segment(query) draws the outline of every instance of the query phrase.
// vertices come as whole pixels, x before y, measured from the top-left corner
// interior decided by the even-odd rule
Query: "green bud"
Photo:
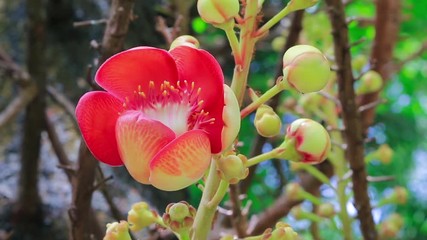
[[[107,224],[107,227],[106,234],[103,239],[104,240],[131,240],[131,238],[129,234],[129,230],[128,223],[125,221],[120,221],[120,223],[116,222],[111,223]]]
[[[212,24],[216,25],[220,25],[226,23],[230,21],[234,21],[233,18],[238,15],[240,8],[239,0],[198,0],[197,4],[197,8],[201,18],[206,22]]]
[[[298,162],[313,164],[317,164],[325,160],[331,149],[331,143],[329,135],[325,128],[320,124],[310,119],[298,119],[291,123],[287,128],[285,140],[279,147],[281,151],[278,153],[278,157]]]
[[[398,214],[395,213],[390,215],[387,219],[382,222],[379,227],[379,235],[381,239],[387,239],[396,237],[399,232],[403,226],[404,223],[402,217]]]
[[[281,52],[283,49],[286,42],[286,41],[285,37],[281,36],[277,36],[279,37],[275,37],[272,41],[271,43],[272,45],[272,49],[276,52]]]
[[[163,222],[174,232],[179,234],[188,233],[194,221],[194,218],[196,214],[196,209],[186,202],[182,201],[178,203],[172,203],[167,206],[165,212],[163,216]]]
[[[182,35],[177,38],[171,43],[170,50],[171,50],[179,46],[186,46],[195,48],[199,48],[200,45],[198,40],[194,37],[189,35]]]
[[[223,157],[222,157],[217,160],[217,164],[218,172],[221,178],[231,184],[235,184],[241,180],[247,177],[249,173],[249,169],[245,166],[247,159],[244,155],[238,154],[240,155],[230,155]]]
[[[382,87],[383,81],[381,75],[375,71],[371,70],[362,75],[362,76],[358,83],[359,84],[356,90],[356,94],[360,95],[362,94],[366,94],[373,93],[379,91]]]
[[[308,93],[310,94],[305,94],[300,97],[298,101],[298,104],[301,108],[302,106],[303,112],[307,115],[313,115],[320,112],[321,105],[324,103],[325,98],[319,94],[315,93]]]
[[[272,232],[271,237],[269,240],[297,240],[299,239],[298,234],[289,226],[291,225],[282,222],[278,222],[275,227],[275,230]]]
[[[290,11],[295,11],[308,8],[313,6],[318,3],[318,0],[292,0],[288,3],[287,7],[289,10]]]
[[[130,227],[131,231],[138,231],[152,224],[161,222],[161,218],[160,217],[157,213],[156,211],[150,209],[149,205],[145,202],[141,202],[133,204],[131,209],[128,213],[128,220]]]
[[[279,134],[281,129],[282,124],[280,118],[270,106],[263,104],[257,109],[254,121],[255,126],[259,134],[264,137],[273,137]]]
[[[308,45],[299,45],[292,47],[286,51],[283,57],[283,79],[281,83],[286,88],[293,88],[302,93],[316,92],[322,90],[327,84],[331,75],[330,66],[328,61],[324,55],[316,48]]]
[[[379,161],[384,164],[389,164],[391,161],[393,157],[394,153],[393,148],[392,150],[388,144],[382,144],[378,149],[376,152],[376,156]]]
[[[399,186],[398,186],[394,188],[393,192],[389,195],[383,198],[378,202],[378,206],[383,206],[389,204],[400,204],[402,205],[406,203],[407,201],[408,196],[408,192],[406,188]]]
[[[361,71],[366,64],[368,60],[366,56],[367,55],[358,55],[352,59],[352,66],[353,70],[360,71]]]
[[[331,203],[323,203],[319,205],[316,212],[320,217],[328,218],[332,218],[336,213],[334,207]]]
[[[289,199],[296,200],[302,200],[303,198],[303,197],[301,193],[304,191],[300,185],[301,184],[299,184],[295,182],[291,182],[286,185],[285,191],[286,195]]]

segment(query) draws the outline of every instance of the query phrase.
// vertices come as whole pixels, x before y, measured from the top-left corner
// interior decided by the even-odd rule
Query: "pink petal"
[[[200,130],[192,130],[180,136],[163,148],[153,159],[150,164],[150,169],[151,173],[150,178],[150,183],[157,188],[168,191],[178,190],[186,187],[196,182],[203,176],[207,169],[211,160],[211,156],[209,140],[204,131]]]
[[[147,94],[149,87],[149,82],[153,81],[157,89],[163,81],[168,81],[172,83],[176,83],[178,75],[175,62],[167,51],[160,49],[148,47],[138,47],[124,51],[113,56],[107,60],[101,65],[96,74],[95,79],[98,84],[113,95],[122,100],[126,97],[131,98],[138,89],[138,86],[141,86],[141,90]]]
[[[145,118],[143,116],[139,111],[127,111],[118,118],[116,126],[116,134],[120,155],[127,169],[134,179],[145,184],[149,184],[149,174],[150,176],[149,164],[154,155],[158,153],[161,149],[175,138],[175,133],[170,129],[161,123],[157,121]]]
[[[94,91],[85,94],[80,99],[76,108],[76,113],[77,121],[84,139],[89,149],[98,160],[110,165],[115,166],[123,165],[118,152],[115,134],[115,127],[117,119],[119,116],[119,112],[123,109],[121,101],[108,93],[99,91]]]
[[[209,113],[210,117],[216,118],[214,123],[203,128],[208,134],[211,143],[212,153],[219,153],[222,147],[221,140],[221,132],[224,125],[222,118],[224,103],[224,90],[223,88],[224,80],[222,71],[216,59],[209,53],[203,50],[184,46],[174,48],[170,53],[175,59],[179,74],[179,79],[195,83],[195,89],[201,88],[200,99],[204,101],[204,110]]]

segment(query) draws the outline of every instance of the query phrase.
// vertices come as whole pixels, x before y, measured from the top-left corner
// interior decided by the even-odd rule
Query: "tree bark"
[[[44,120],[46,74],[45,57],[44,51],[45,45],[45,6],[43,0],[26,0],[26,6],[28,21],[27,50],[27,65],[28,71],[37,87],[38,92],[34,99],[27,105],[24,119],[21,161],[21,167],[19,175],[19,181],[18,198],[14,209],[12,218],[17,227],[14,230],[14,237],[20,238],[37,237],[40,233],[38,225],[42,223],[43,219],[43,215],[38,185],[38,173],[40,158],[41,132],[42,132]]]
[[[370,199],[368,193],[368,189],[367,174],[364,159],[364,134],[362,126],[361,118],[356,101],[354,87],[353,89],[354,78],[352,74],[350,47],[345,13],[343,4],[341,0],[326,0],[329,15],[333,30],[332,32],[334,43],[334,48],[335,60],[338,68],[337,72],[338,92],[339,97],[342,107],[342,116],[345,128],[344,132],[346,140],[347,148],[346,154],[352,171],[352,178],[355,206],[357,210],[362,234],[365,240],[374,240],[378,239],[371,211]]]

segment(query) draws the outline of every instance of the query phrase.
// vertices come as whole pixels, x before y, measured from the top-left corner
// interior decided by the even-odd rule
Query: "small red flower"
[[[96,82],[107,91],[87,92],[80,100],[76,109],[76,115],[83,137],[92,153],[98,160],[113,166],[125,165],[131,175],[138,181],[145,184],[151,184],[160,189],[172,191],[186,187],[201,178],[208,167],[211,159],[211,154],[219,153],[230,145],[237,135],[240,126],[239,109],[234,94],[223,82],[223,75],[219,64],[208,52],[190,47],[182,46],[169,51],[150,47],[137,47],[115,55],[102,64],[95,76]]]

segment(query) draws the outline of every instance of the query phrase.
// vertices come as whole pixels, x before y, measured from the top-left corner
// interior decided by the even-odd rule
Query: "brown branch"
[[[376,9],[375,28],[376,33],[372,48],[371,58],[370,60],[373,70],[377,71],[382,77],[385,85],[393,72],[393,50],[396,44],[400,26],[400,1],[392,0],[383,0],[379,1],[376,1]],[[371,108],[371,109],[362,113],[363,130],[366,131],[369,126],[371,126],[374,121],[375,113],[375,108]],[[374,102],[378,99],[379,92],[368,94],[361,96],[359,105],[365,105],[369,103]]]
[[[361,117],[356,103],[355,94],[353,86],[354,78],[352,74],[351,59],[349,48],[348,29],[346,24],[344,7],[341,0],[326,0],[329,15],[333,30],[334,50],[336,63],[338,67],[337,78],[339,93],[338,95],[342,105],[342,113],[345,129],[345,134],[347,146],[346,153],[350,164],[350,168],[353,172],[352,177],[355,206],[357,210],[363,237],[367,240],[375,240],[378,238],[371,211],[372,210],[368,193],[368,189],[367,175],[364,160],[364,150],[363,131]]]
[[[288,214],[293,207],[303,202],[302,200],[296,200],[288,196],[284,192],[275,202],[275,203],[258,216],[254,218],[249,225],[248,232],[249,236],[257,235],[263,233],[265,229],[272,227],[281,219]],[[318,193],[319,187],[323,184],[311,175],[307,173],[301,173],[300,176],[301,181],[300,183],[303,188],[308,192],[314,194]],[[329,177],[333,176],[333,167],[328,161],[324,161],[324,162],[318,165],[319,170]]]
[[[231,215],[231,222],[239,238],[242,238],[246,236],[247,222],[247,216],[243,215],[241,207],[241,201],[239,197],[240,195],[239,189],[238,185],[230,185],[229,189],[229,193],[231,205],[232,214]]]
[[[75,129],[78,131],[79,128],[77,124],[75,113],[75,106],[64,94],[60,92],[55,88],[51,86],[47,86],[46,90],[50,97],[55,101],[61,106],[62,106],[65,111],[65,113],[73,119],[72,123],[73,123]]]
[[[283,49],[281,56],[290,48],[296,44],[297,44],[302,27],[302,22],[304,11],[298,11],[294,13],[289,31],[289,35],[287,37],[286,43]],[[258,155],[262,152],[262,148],[268,139],[258,135],[254,141],[252,151],[249,156],[254,156]],[[250,168],[249,176],[240,183],[240,190],[242,194],[247,192],[251,184],[253,178],[255,174],[256,166],[256,165]],[[282,59],[280,58],[276,66],[276,70],[275,79],[276,79],[282,75],[283,67]],[[269,104],[273,109],[277,108],[279,104],[280,94],[278,94],[270,100]]]
[[[30,83],[30,84],[20,90],[19,95],[12,100],[5,109],[1,112],[0,113],[0,128],[2,128],[13,119],[34,99],[37,94],[37,87],[34,83]]]
[[[69,212],[72,225],[71,230],[71,239],[80,240],[92,232],[88,227],[88,217],[93,217],[91,209],[92,189],[94,184],[98,162],[92,155],[82,138],[82,140],[79,152],[77,176],[73,182],[73,196],[72,207]],[[110,16],[104,34],[101,52],[100,63],[104,62],[107,59],[114,54],[122,50],[123,48],[125,38],[131,18],[134,1],[132,0],[113,0],[110,9]],[[97,239],[101,239],[101,235],[94,238]]]

